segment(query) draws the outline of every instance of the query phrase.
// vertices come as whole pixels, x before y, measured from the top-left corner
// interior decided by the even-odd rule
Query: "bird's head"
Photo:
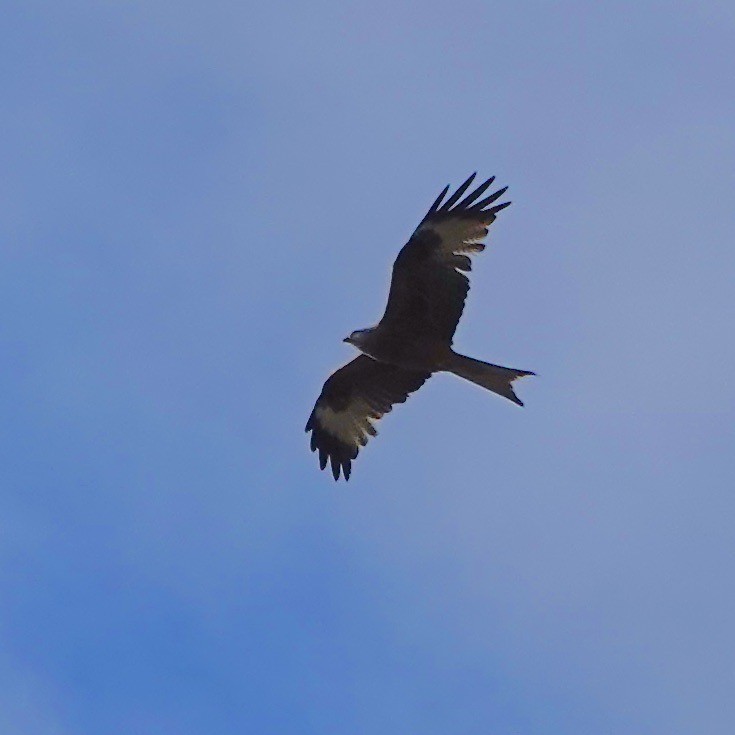
[[[363,329],[354,331],[347,337],[342,341],[357,347],[363,346],[366,342],[373,330],[371,329]]]

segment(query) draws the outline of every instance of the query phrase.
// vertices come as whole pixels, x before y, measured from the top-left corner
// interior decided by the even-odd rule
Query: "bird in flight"
[[[343,340],[360,350],[361,354],[332,374],[325,383],[304,430],[311,433],[311,451],[318,451],[321,470],[329,461],[335,481],[342,475],[349,480],[352,462],[370,437],[378,434],[373,423],[392,409],[393,404],[402,403],[435,372],[450,372],[523,406],[511,385],[516,379],[535,374],[529,371],[498,366],[458,354],[452,350],[453,337],[469,290],[469,280],[464,273],[472,270],[469,255],[483,251],[489,226],[510,202],[494,204],[506,191],[507,186],[481,199],[495,178],[488,179],[463,198],[477,174],[473,174],[445,201],[450,186],[444,188],[395,260],[385,314],[376,326],[355,331]]]

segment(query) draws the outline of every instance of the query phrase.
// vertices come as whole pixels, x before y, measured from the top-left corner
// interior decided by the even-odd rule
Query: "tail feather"
[[[523,406],[523,402],[517,397],[512,387],[512,382],[522,377],[536,375],[532,372],[499,366],[461,355],[453,352],[449,362],[445,369],[459,376],[510,400],[518,405]]]

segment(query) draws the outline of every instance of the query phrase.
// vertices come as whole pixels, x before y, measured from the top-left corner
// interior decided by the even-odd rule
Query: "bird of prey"
[[[443,189],[395,260],[386,309],[377,326],[355,331],[343,340],[360,350],[361,354],[332,374],[326,382],[305,427],[311,434],[311,451],[318,451],[321,470],[330,462],[333,477],[338,481],[341,471],[346,481],[350,477],[352,461],[370,437],[377,433],[372,423],[392,409],[393,404],[402,403],[435,372],[449,372],[496,393],[519,405],[524,405],[513,391],[512,382],[533,372],[498,366],[458,354],[452,350],[453,337],[469,290],[469,281],[464,272],[472,270],[469,255],[483,251],[489,226],[510,202],[494,204],[506,191],[507,186],[481,199],[494,180],[492,176],[464,197],[477,174],[473,174],[444,201],[450,186]]]

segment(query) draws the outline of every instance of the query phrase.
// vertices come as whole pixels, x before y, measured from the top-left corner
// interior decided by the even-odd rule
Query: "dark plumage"
[[[320,468],[324,469],[329,459],[334,477],[338,479],[341,468],[346,480],[351,474],[351,460],[356,458],[359,448],[367,443],[368,436],[375,436],[377,432],[370,422],[380,418],[392,409],[393,404],[405,402],[409,394],[416,390],[431,376],[430,372],[405,370],[397,366],[378,362],[365,355],[359,356],[335,372],[325,383],[320,397],[306,425],[306,431],[312,430],[311,449],[319,451]]]
[[[474,173],[444,202],[448,186],[438,196],[408,242],[400,251],[394,264],[387,306],[383,317],[375,327],[354,332],[346,340],[364,353],[338,370],[327,380],[306,425],[306,432],[311,431],[311,450],[319,452],[320,467],[324,469],[329,460],[335,480],[342,474],[349,480],[352,462],[370,435],[377,434],[372,422],[391,410],[394,403],[402,403],[435,372],[448,371],[493,391],[522,406],[510,385],[515,379],[534,373],[494,365],[457,354],[450,348],[469,288],[469,280],[464,273],[471,270],[470,254],[481,252],[486,246],[480,241],[488,234],[488,227],[510,202],[490,206],[506,192],[506,187],[480,199],[495,179],[491,177],[462,199],[474,179]]]

